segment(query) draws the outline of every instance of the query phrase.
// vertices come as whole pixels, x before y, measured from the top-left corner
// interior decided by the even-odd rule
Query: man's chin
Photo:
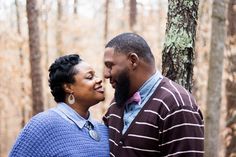
[[[128,98],[127,96],[129,95],[126,94],[127,90],[125,89],[121,90],[116,88],[115,91],[115,100],[118,106],[123,106],[123,105],[126,101]]]

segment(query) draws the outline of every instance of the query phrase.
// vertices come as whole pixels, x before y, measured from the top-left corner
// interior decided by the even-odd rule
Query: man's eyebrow
[[[111,64],[112,62],[108,60],[103,62],[106,64]]]
[[[106,61],[103,63],[107,66],[111,66],[115,64],[114,63],[110,61]]]

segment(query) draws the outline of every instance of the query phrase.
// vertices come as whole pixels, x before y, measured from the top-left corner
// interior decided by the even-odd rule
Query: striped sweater
[[[109,132],[110,156],[113,157],[170,157],[202,157],[204,154],[204,127],[202,114],[193,97],[186,89],[172,81],[164,77],[160,84],[147,102],[132,122],[126,132],[122,136],[124,107],[119,107],[114,101],[103,118],[104,122],[109,128]]]

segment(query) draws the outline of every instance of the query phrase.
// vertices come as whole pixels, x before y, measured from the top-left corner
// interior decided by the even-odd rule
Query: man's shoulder
[[[176,96],[183,95],[189,95],[192,99],[192,94],[181,85],[165,77],[164,77],[161,82],[157,89],[156,89],[155,93],[162,96],[164,95],[166,97],[172,97],[174,95],[178,95]]]
[[[161,104],[161,108],[162,107],[166,109],[166,111],[170,112],[184,108],[187,108],[185,107],[195,110],[199,109],[198,108],[196,101],[192,94],[182,86],[171,80],[165,77],[164,77],[162,81],[154,93],[150,102],[153,102],[154,106],[157,106],[154,104]],[[156,105],[159,106],[160,108],[160,105]]]

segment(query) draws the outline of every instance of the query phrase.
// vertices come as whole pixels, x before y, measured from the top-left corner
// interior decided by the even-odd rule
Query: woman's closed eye
[[[87,79],[91,80],[95,77],[96,77],[94,72],[88,72],[85,77]]]
[[[90,74],[86,76],[86,79],[92,80],[94,76],[95,75]]]

